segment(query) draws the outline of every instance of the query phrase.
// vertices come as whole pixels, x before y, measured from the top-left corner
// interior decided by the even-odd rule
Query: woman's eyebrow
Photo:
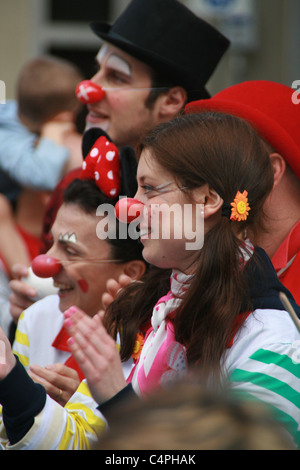
[[[63,235],[60,233],[58,237],[58,243],[62,246],[68,246],[74,248],[78,251],[79,255],[80,253],[84,254],[85,250],[85,246],[80,243],[77,239],[76,235],[74,232],[70,233],[68,232]]]
[[[61,238],[58,239],[58,243],[61,247],[68,248],[74,248],[72,249],[76,250],[76,255],[81,256],[87,256],[85,246],[80,244],[80,242],[74,242],[70,240]]]

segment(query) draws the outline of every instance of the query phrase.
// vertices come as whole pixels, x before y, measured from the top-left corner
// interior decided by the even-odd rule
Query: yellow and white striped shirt
[[[5,450],[89,450],[93,445],[97,443],[107,428],[107,423],[104,417],[97,408],[98,404],[92,398],[88,387],[85,379],[65,407],[60,406],[59,404],[48,396],[44,407],[40,413],[35,417],[34,424],[22,440],[12,446],[8,441],[3,423],[1,423],[0,432],[0,443]]]

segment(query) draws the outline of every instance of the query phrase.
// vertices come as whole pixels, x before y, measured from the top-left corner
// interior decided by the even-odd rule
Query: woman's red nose
[[[42,278],[46,278],[55,276],[60,271],[61,267],[61,263],[56,259],[51,257],[46,254],[41,254],[34,258],[31,266],[33,271],[35,275]]]
[[[119,199],[115,206],[115,212],[116,216],[120,221],[128,224],[140,216],[143,212],[144,204],[140,201],[136,199],[132,198],[125,198],[127,197]]]

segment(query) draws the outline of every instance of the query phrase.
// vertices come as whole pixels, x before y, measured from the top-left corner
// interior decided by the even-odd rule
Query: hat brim
[[[231,114],[244,119],[249,122],[259,135],[279,152],[290,166],[300,180],[300,151],[299,147],[283,126],[267,114],[256,108],[242,102],[242,97],[240,101],[233,101],[214,97],[207,100],[201,100],[193,102],[187,104],[185,110],[186,114],[195,113],[199,113],[208,111],[212,111]]]
[[[167,60],[167,59],[134,44],[111,30],[111,24],[104,22],[94,22],[89,24],[93,31],[99,38],[112,44],[125,52],[158,71],[167,77],[171,77],[171,80],[174,80],[174,84],[183,86],[189,94],[197,93],[198,99],[208,99],[211,95],[204,86],[199,87],[198,77],[193,78],[191,77],[187,78],[177,66],[175,63]]]

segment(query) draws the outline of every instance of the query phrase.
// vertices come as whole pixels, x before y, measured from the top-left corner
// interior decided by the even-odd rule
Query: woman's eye
[[[68,255],[73,256],[77,256],[77,252],[70,248],[66,247],[65,250]]]
[[[153,192],[154,190],[155,192],[155,188],[149,185],[143,185],[142,188],[144,190],[144,194],[149,195],[149,193]]]

